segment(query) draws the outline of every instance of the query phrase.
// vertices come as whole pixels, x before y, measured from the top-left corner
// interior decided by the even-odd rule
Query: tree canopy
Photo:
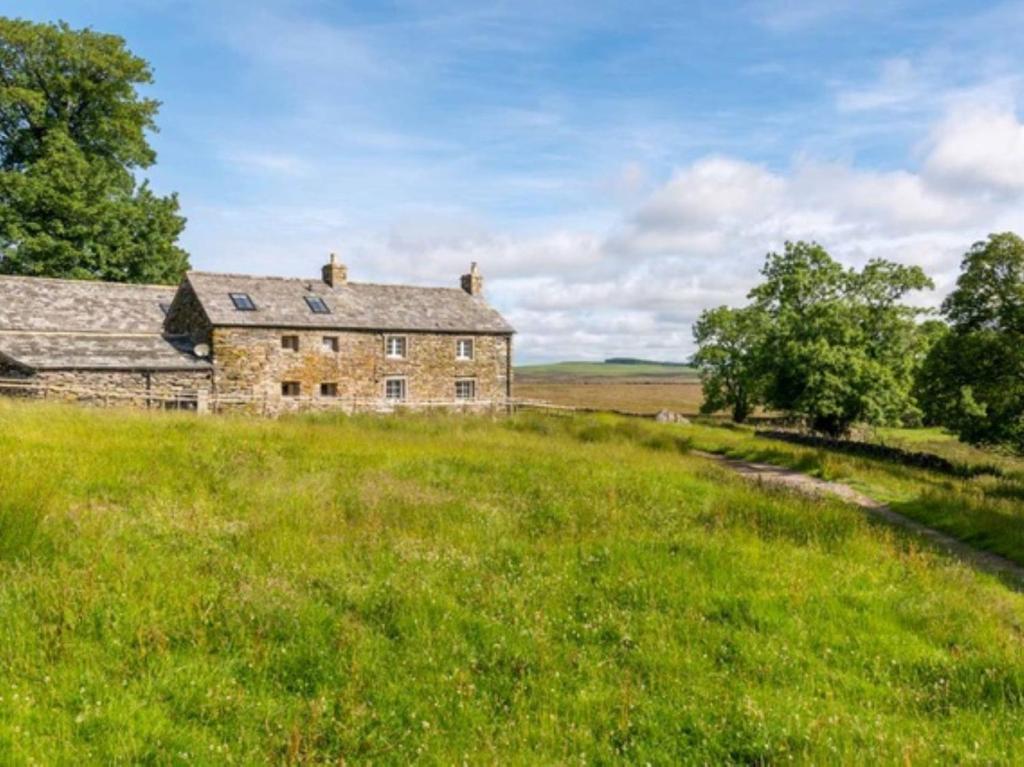
[[[921,269],[875,259],[859,271],[842,267],[818,243],[786,243],[782,253],[769,253],[762,271],[763,281],[749,293],[752,303],[742,310],[715,310],[702,316],[694,330],[699,349],[695,359],[705,372],[705,394],[711,405],[728,406],[747,412],[756,404],[805,418],[814,429],[833,435],[845,434],[856,421],[877,424],[896,423],[918,416],[911,392],[921,358],[922,337],[916,322],[918,311],[900,303],[908,292],[933,286]],[[726,373],[734,377],[739,370],[746,385],[741,390],[727,380]]]
[[[1012,233],[992,234],[987,240],[974,244],[965,255],[956,288],[943,304],[943,312],[950,324],[949,332],[934,344],[923,367],[918,385],[918,395],[929,421],[945,425],[969,443],[996,445],[1024,453],[1024,240]]]
[[[147,131],[154,130],[158,101],[141,96],[138,89],[153,82],[148,63],[128,51],[122,38],[88,30],[73,30],[66,23],[44,24],[0,18],[0,273],[136,282],[176,282],[188,267],[188,255],[175,243],[184,226],[176,195],[160,197],[134,175],[156,161],[147,139]]]
[[[751,308],[734,309],[724,306],[703,312],[694,327],[694,336],[699,348],[692,363],[700,369],[704,393],[701,409],[702,413],[711,413],[730,408],[734,422],[743,423],[763,399],[763,378],[759,354],[765,337],[765,321],[763,315]]]

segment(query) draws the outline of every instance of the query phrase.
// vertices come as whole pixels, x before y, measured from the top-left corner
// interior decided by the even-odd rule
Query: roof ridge
[[[65,284],[88,285],[98,285],[109,287],[140,288],[170,290],[176,290],[178,286],[171,284],[137,283],[116,282],[103,280],[60,278],[45,276],[0,274],[0,280],[18,280],[38,282],[55,282]]]
[[[274,281],[320,284],[331,288],[318,277],[293,277],[277,275],[262,275],[231,272],[219,272],[199,270],[190,270],[186,276],[196,275],[205,276]],[[425,285],[413,285],[405,283],[389,283],[362,281],[349,281],[344,284],[350,286],[388,287],[427,290],[436,290],[464,292],[461,287]]]

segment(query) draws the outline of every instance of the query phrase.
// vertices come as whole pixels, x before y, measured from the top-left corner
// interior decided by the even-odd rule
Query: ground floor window
[[[455,382],[455,398],[458,400],[473,400],[476,396],[476,391],[475,387],[476,381],[472,379],[462,379]]]
[[[336,383],[330,382],[325,382],[320,384],[320,397],[326,397],[333,398],[338,396],[338,387]]]
[[[385,399],[395,401],[402,401],[406,399],[406,380],[403,378],[389,378],[385,380]]]
[[[296,397],[300,396],[301,390],[300,382],[286,381],[281,384],[282,397]]]

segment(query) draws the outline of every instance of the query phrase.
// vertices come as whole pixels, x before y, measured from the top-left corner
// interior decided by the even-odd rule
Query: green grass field
[[[516,366],[515,375],[528,379],[562,379],[566,378],[583,379],[662,378],[680,378],[688,380],[697,380],[697,371],[693,368],[681,365],[650,363],[627,364],[578,361]]]
[[[696,442],[738,452],[756,449],[749,433],[699,426],[681,427],[610,418],[300,417],[271,421],[99,411],[0,401],[0,764],[591,763],[1019,763],[1024,757],[1024,597],[993,578],[936,555],[841,504],[756,488],[681,448]],[[848,469],[787,445],[781,451],[824,473]],[[881,480],[881,469],[866,467],[863,481],[908,492],[913,476]]]
[[[697,423],[680,429],[680,438],[693,447],[734,457],[794,468],[824,479],[844,482],[878,500],[887,502],[895,510],[984,550],[992,551],[1024,565],[1024,459],[1001,456],[962,444],[952,437],[935,430],[889,429],[875,437],[881,441],[916,450],[928,450],[968,467],[998,467],[1002,472],[1001,476],[982,475],[967,479],[876,460],[755,437],[753,428],[730,425],[709,425]]]

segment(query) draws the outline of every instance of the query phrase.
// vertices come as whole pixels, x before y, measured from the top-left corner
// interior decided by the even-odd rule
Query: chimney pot
[[[347,284],[347,266],[338,262],[335,253],[331,253],[329,263],[324,266],[322,272],[323,282],[332,287],[338,287]]]

